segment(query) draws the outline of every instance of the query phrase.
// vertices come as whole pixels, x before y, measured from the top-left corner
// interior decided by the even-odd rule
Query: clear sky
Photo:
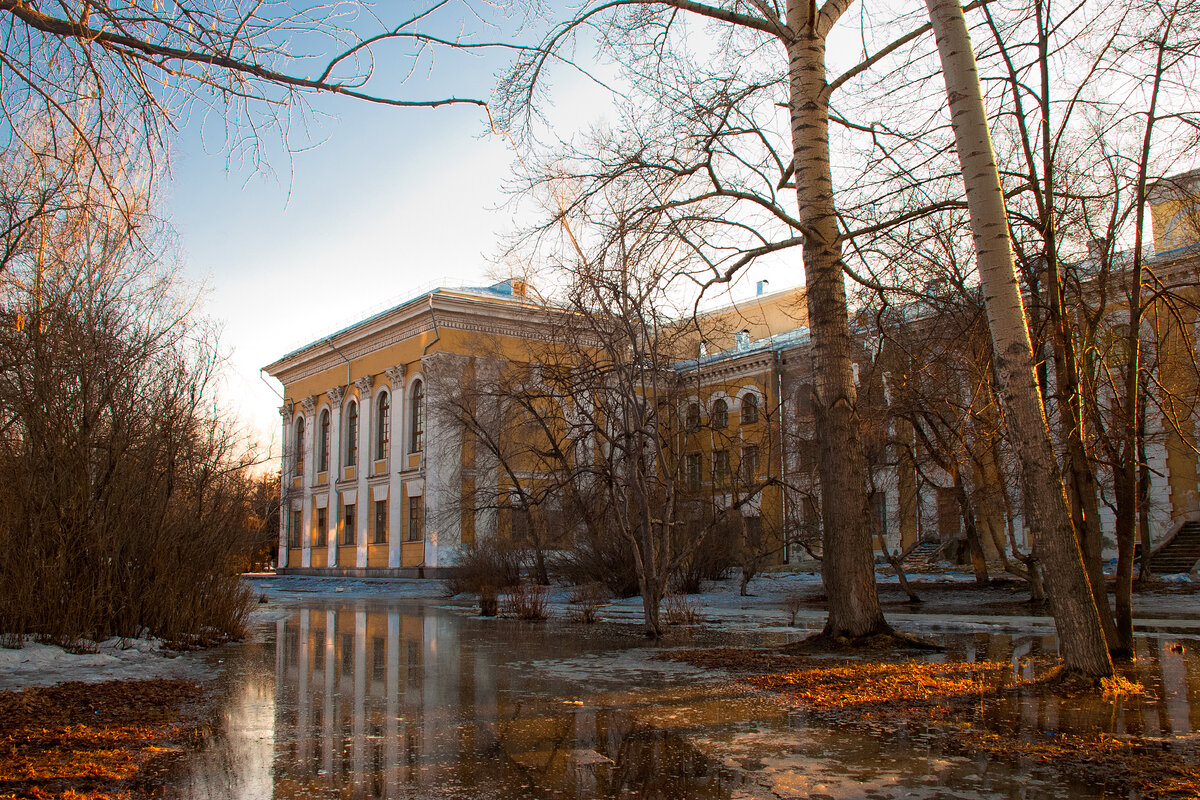
[[[488,133],[486,115],[480,108],[396,109],[334,97],[313,97],[308,132],[293,130],[290,154],[268,130],[265,164],[259,167],[229,160],[220,123],[205,126],[198,116],[184,126],[174,147],[166,211],[179,235],[186,277],[206,286],[205,311],[223,325],[223,345],[231,353],[225,397],[239,417],[267,444],[278,439],[280,384],[260,374],[260,368],[296,348],[434,285],[484,285],[503,270],[495,262],[503,236],[513,227],[513,213],[502,188],[516,157],[505,139]],[[409,96],[440,96],[454,92],[486,97],[503,57],[413,76],[402,91]],[[594,123],[606,104],[603,93],[579,75],[556,75],[551,118],[557,133]],[[802,283],[801,272],[794,266],[765,265],[752,269],[734,290],[735,297],[752,295],[754,280],[770,277],[772,290]]]
[[[167,210],[180,236],[186,276],[206,284],[205,310],[224,325],[222,341],[231,352],[227,396],[244,422],[267,436],[278,427],[279,383],[259,376],[259,368],[298,346],[343,326],[373,307],[411,293],[435,280],[467,284],[483,280],[506,224],[501,186],[510,168],[512,151],[500,137],[479,137],[484,128],[479,109],[399,110],[335,101],[321,106],[339,116],[321,121],[319,145],[290,155],[277,149],[269,157],[270,173],[229,163],[224,152],[208,153],[198,129],[185,129],[174,158]]]

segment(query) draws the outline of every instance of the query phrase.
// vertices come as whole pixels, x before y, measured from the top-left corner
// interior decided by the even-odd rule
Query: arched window
[[[741,420],[742,424],[757,423],[759,415],[758,400],[756,394],[748,394],[743,397],[741,407]]]
[[[714,402],[710,419],[711,427],[718,429],[725,428],[728,424],[728,405],[724,399],[719,399]]]
[[[376,434],[375,451],[375,459],[380,460],[386,458],[390,436],[390,402],[389,395],[386,391],[379,394],[377,407],[375,430]]]
[[[357,403],[352,400],[347,407],[346,414],[346,455],[345,466],[355,466],[357,462],[358,432],[358,412]]]
[[[413,386],[410,407],[410,452],[423,452],[425,427],[423,381],[416,381]]]
[[[325,409],[321,413],[319,420],[317,446],[318,472],[327,472],[329,464],[330,414],[329,409]]]
[[[698,403],[693,402],[688,404],[686,411],[686,419],[685,423],[688,430],[694,430],[700,427],[700,409]]]
[[[303,416],[299,416],[296,421],[295,428],[294,457],[294,475],[298,477],[303,476],[304,456],[305,420]]]

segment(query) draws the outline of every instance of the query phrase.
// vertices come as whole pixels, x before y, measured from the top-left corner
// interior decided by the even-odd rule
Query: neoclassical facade
[[[553,309],[526,296],[526,285],[512,279],[489,287],[433,290],[288,354],[264,369],[284,384],[286,400],[280,410],[284,446],[279,566],[283,571],[341,575],[430,576],[457,563],[464,547],[479,537],[514,535],[518,479],[537,490],[536,467],[506,471],[441,413],[469,388],[496,384],[506,370],[535,369],[557,333]],[[792,561],[805,540],[819,543],[820,499],[815,476],[819,435],[811,401],[815,381],[803,288],[770,293],[761,284],[755,297],[690,319],[674,367],[680,387],[675,450],[678,485],[702,517],[738,508],[742,531],[779,543],[767,560]],[[1028,548],[1010,454],[987,431],[986,396],[973,393],[972,365],[985,362],[969,350],[989,347],[985,336],[970,345],[948,320],[915,307],[899,310],[898,325],[915,336],[899,359],[865,323],[853,359],[870,474],[871,513],[877,550],[901,551],[920,541],[962,539],[969,516],[990,556],[1014,546]],[[1200,231],[1192,200],[1200,194],[1200,174],[1151,193],[1156,248],[1146,266],[1163,286],[1181,286],[1175,306],[1156,301],[1147,306],[1154,401],[1148,409],[1145,454],[1149,469],[1148,525],[1157,544],[1200,515],[1200,374],[1197,344],[1200,337]],[[972,451],[961,467],[939,464],[927,442],[932,430],[910,411],[923,403],[956,404],[963,410],[962,444]],[[1100,486],[1099,517],[1106,532],[1114,526],[1107,486]],[[1119,332],[1123,309],[1117,303],[1110,328]],[[959,498],[970,491],[973,506],[968,517]]]
[[[283,497],[278,565],[283,571],[321,574],[419,576],[453,563],[463,543],[462,517],[456,511],[462,473],[461,447],[454,447],[455,430],[448,430],[428,408],[439,403],[449,388],[461,383],[469,355],[477,350],[479,341],[519,341],[536,333],[536,306],[526,300],[520,282],[507,282],[483,289],[436,289],[289,354],[263,368],[285,386],[285,401],[280,410],[284,446],[281,482]],[[468,542],[474,527],[468,522]]]

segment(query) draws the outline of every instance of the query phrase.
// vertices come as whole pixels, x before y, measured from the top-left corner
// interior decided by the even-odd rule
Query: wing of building
[[[482,414],[483,397],[501,406],[496,386],[545,385],[564,311],[535,300],[524,283],[514,280],[480,288],[438,288],[287,354],[264,369],[283,383],[283,503],[278,564],[281,571],[336,575],[431,576],[455,566],[475,540],[498,536],[519,542],[540,526],[540,546],[568,548],[585,527],[563,495],[580,490],[556,475],[545,451],[565,462],[583,437],[570,430],[587,400],[569,388],[527,397],[527,413],[552,400],[560,406],[530,435],[507,413]],[[672,344],[670,388],[656,387],[656,432],[671,445],[660,449],[653,472],[680,501],[681,523],[753,545],[764,562],[807,558],[820,548],[820,503],[816,477],[819,420],[813,416],[813,369],[803,289],[768,292],[761,283],[756,297],[682,321]],[[992,395],[980,389],[990,381],[989,345],[980,317],[960,318],[934,303],[923,302],[859,320],[854,366],[870,472],[871,515],[877,548],[901,553],[926,540],[965,557],[967,527],[990,558],[1027,545],[1012,464]],[[1145,451],[1150,476],[1148,526],[1159,543],[1200,517],[1197,341],[1200,337],[1200,238],[1195,203],[1198,174],[1155,185],[1151,195],[1155,246],[1146,263],[1159,287],[1173,286],[1172,301],[1151,299],[1147,315],[1155,329]],[[543,446],[505,455],[505,437],[548,436]],[[1098,509],[1105,531],[1112,531],[1113,515],[1101,496]],[[1119,331],[1120,302],[1108,314]]]

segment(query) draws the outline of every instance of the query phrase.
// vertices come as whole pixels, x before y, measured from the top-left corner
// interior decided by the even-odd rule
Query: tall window
[[[413,386],[410,407],[410,452],[423,452],[425,427],[423,381],[416,381]]]
[[[343,545],[356,545],[356,509],[355,504],[347,504],[344,508],[343,530],[342,541]]]
[[[695,492],[699,491],[701,487],[702,477],[702,455],[699,453],[689,453],[686,458],[686,483],[689,490]]]
[[[728,424],[728,405],[724,399],[719,399],[714,402],[712,412],[710,417],[711,427],[718,429],[725,428]]]
[[[759,450],[757,446],[752,445],[742,448],[741,466],[742,480],[744,484],[749,485],[756,483],[759,467]]]
[[[294,475],[298,477],[303,476],[304,455],[305,421],[304,416],[297,417],[295,426],[294,459]]]
[[[376,544],[386,543],[388,530],[388,500],[376,500],[374,504],[374,535],[373,542]]]
[[[288,548],[297,549],[302,546],[301,533],[302,517],[301,513],[291,509],[289,513]]]
[[[357,462],[358,432],[358,410],[356,402],[351,401],[347,408],[346,414],[347,418],[346,427],[346,466],[355,466]]]
[[[314,547],[322,548],[327,546],[328,521],[328,508],[316,508],[316,530],[314,533]]]
[[[375,429],[376,433],[375,459],[380,460],[386,458],[390,436],[390,401],[389,394],[385,391],[379,395],[377,408]]]
[[[694,430],[698,428],[700,424],[700,409],[698,403],[692,402],[687,406],[686,415],[686,426],[688,430]]]
[[[322,411],[319,419],[318,442],[318,472],[324,472],[328,470],[329,462],[330,426],[330,413],[328,409]]]
[[[758,400],[756,395],[752,394],[747,394],[742,398],[741,413],[741,424],[748,424],[757,423],[759,416]]]
[[[424,540],[422,496],[416,496],[408,498],[408,522],[407,541],[414,542]]]
[[[714,485],[718,488],[728,488],[730,477],[730,463],[728,450],[717,450],[712,452],[713,462],[713,479]]]

